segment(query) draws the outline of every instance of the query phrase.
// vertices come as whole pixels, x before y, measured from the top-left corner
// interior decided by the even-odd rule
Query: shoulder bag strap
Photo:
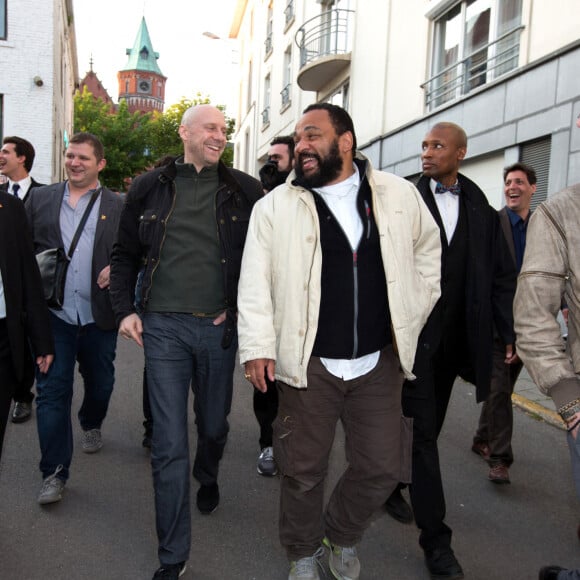
[[[84,212],[81,220],[72,240],[68,253],[69,260],[72,259],[72,256],[75,250],[85,225],[88,219],[90,213],[95,203],[98,196],[102,192],[102,187],[95,190],[92,195],[88,205]]]

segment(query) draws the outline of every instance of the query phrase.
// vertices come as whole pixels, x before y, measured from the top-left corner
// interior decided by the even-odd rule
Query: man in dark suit
[[[506,365],[505,360],[505,346],[496,334],[494,341],[492,377],[489,396],[483,404],[477,431],[473,441],[472,450],[486,460],[490,466],[488,477],[495,484],[510,484],[508,467],[513,463],[513,454],[511,444],[513,428],[513,411],[511,399],[515,383],[522,369],[522,363],[518,360]],[[524,254],[528,221],[531,214],[530,209],[531,200],[536,188],[537,177],[534,168],[522,163],[516,163],[505,168],[503,173],[504,183],[505,207],[499,211],[499,218],[513,264],[518,274],[521,268]]]
[[[35,150],[30,142],[20,137],[14,136],[8,136],[3,139],[3,144],[0,150],[0,170],[9,180],[0,186],[0,191],[4,191],[13,195],[24,201],[32,188],[42,185],[34,180],[30,175],[35,156]],[[30,418],[34,396],[32,392],[34,381],[35,366],[30,353],[25,351],[24,371],[16,386],[13,398],[15,402],[11,420],[15,423],[21,423],[26,421]]]
[[[30,351],[29,340],[36,356],[36,363],[40,373],[47,373],[53,359],[54,347],[50,330],[48,310],[41,290],[42,286],[27,224],[25,211],[21,202],[5,192],[0,192],[0,455],[11,402],[16,387],[22,380]]]
[[[489,392],[491,376],[494,325],[504,345],[505,361],[509,364],[515,360],[512,312],[512,302],[515,289],[515,273],[497,215],[478,186],[459,172],[459,167],[467,152],[467,138],[463,129],[452,123],[438,123],[427,134],[422,144],[423,173],[417,187],[440,228],[442,247],[441,296],[420,338],[414,367],[415,381],[406,381],[403,390],[403,410],[405,415],[413,418],[413,468],[410,495],[416,522],[421,531],[420,542],[431,578],[452,580],[464,577],[462,569],[451,548],[451,530],[445,523],[445,502],[438,454],[437,439],[442,427],[455,379],[459,376],[477,386],[477,401],[485,400]],[[398,488],[387,501],[386,510],[393,516],[406,506]]]
[[[60,501],[69,472],[73,448],[71,409],[75,362],[79,360],[79,369],[84,381],[84,399],[78,414],[83,433],[82,448],[85,453],[96,453],[102,446],[101,424],[105,418],[114,383],[114,360],[116,351],[117,331],[108,291],[110,257],[122,207],[122,199],[99,184],[99,173],[106,165],[102,143],[93,135],[88,133],[78,133],[71,138],[65,154],[65,165],[68,181],[32,190],[26,202],[26,208],[36,253],[60,246],[68,252],[77,227],[91,200],[95,200],[67,270],[64,302],[62,310],[51,310],[50,319],[56,347],[54,364],[46,375],[37,374],[37,418],[41,455],[40,467],[43,477],[43,484],[38,499],[40,505]]]

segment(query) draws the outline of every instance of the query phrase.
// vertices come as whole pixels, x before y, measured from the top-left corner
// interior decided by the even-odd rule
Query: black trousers
[[[443,549],[450,547],[452,531],[444,522],[446,507],[438,451],[437,440],[444,421],[454,382],[459,373],[459,365],[464,362],[463,348],[450,345],[440,344],[433,352],[431,343],[420,340],[417,352],[414,370],[417,380],[404,382],[402,402],[404,416],[413,417],[413,437],[412,482],[410,489],[410,496],[416,523],[420,530],[419,543],[424,550]]]
[[[253,401],[253,407],[255,416],[259,424],[260,430],[260,437],[259,439],[260,449],[273,446],[273,432],[272,425],[277,415],[278,409],[278,391],[275,383],[266,378],[268,388],[265,394],[254,388]]]
[[[0,319],[0,460],[1,458],[3,442],[12,400],[14,389],[16,382],[10,346],[7,333],[5,319]]]
[[[35,377],[35,364],[32,355],[31,349],[29,347],[25,349],[23,376],[22,380],[17,382],[15,386],[14,397],[14,401],[21,403],[31,403],[34,398],[34,394],[32,393]]]

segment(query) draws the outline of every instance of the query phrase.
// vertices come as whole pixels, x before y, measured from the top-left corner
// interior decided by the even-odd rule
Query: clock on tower
[[[151,82],[148,80],[142,79],[138,81],[138,91],[141,93],[150,93],[151,89]]]

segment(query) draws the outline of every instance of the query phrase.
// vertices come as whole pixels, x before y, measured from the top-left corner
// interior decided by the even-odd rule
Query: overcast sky
[[[132,48],[143,16],[145,17],[154,50],[159,54],[158,64],[162,72],[168,79],[166,83],[165,106],[178,102],[182,96],[193,98],[198,91],[209,95],[213,104],[225,104],[233,116],[234,97],[237,93],[236,72],[231,63],[236,60],[235,42],[227,40],[233,16],[236,0],[212,0],[208,2],[191,0],[101,0],[96,3],[90,0],[73,0],[79,74],[82,79],[90,67],[89,62],[92,54],[94,71],[115,102],[118,98],[117,72],[124,67],[127,61],[126,48]],[[210,32],[225,40],[211,39],[203,36],[203,32]]]

